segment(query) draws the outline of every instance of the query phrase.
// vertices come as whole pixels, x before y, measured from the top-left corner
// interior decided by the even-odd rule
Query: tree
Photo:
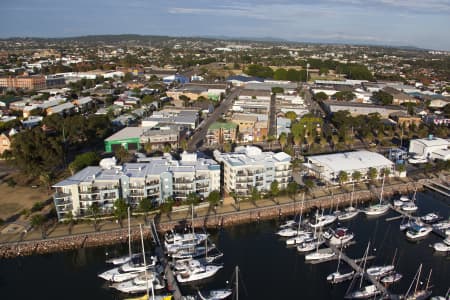
[[[229,153],[227,152],[231,152],[232,148],[232,146],[230,142],[225,142],[223,145],[223,151]]]
[[[381,174],[379,175],[384,176],[388,178],[391,172],[389,168],[384,168],[381,170]]]
[[[164,153],[170,153],[172,149],[171,150],[171,145],[167,143],[165,144],[163,149]]]
[[[279,138],[279,142],[282,150],[283,150],[287,142],[287,138],[286,133],[285,134],[284,132],[280,134]]]
[[[132,158],[132,156],[121,144],[115,151],[115,156],[119,161],[121,163],[129,162]]]
[[[193,192],[187,195],[186,203],[195,205],[199,203],[200,202],[200,198],[198,194]]]
[[[33,215],[31,219],[31,224],[33,228],[39,228],[41,231],[41,235],[43,239],[44,239],[46,235],[44,223],[45,223],[45,217],[41,214],[35,214],[37,215]]]
[[[260,193],[256,187],[253,187],[251,191],[251,200],[255,205],[255,203],[258,199],[259,201],[261,197]]]
[[[276,80],[286,80],[287,78],[287,70],[283,68],[279,68],[274,72],[273,77]]]
[[[259,64],[251,64],[247,66],[245,73],[251,76],[254,76],[264,78],[272,78],[274,74],[274,72],[270,67],[266,67]]]
[[[370,167],[367,172],[367,175],[369,179],[374,180],[377,178],[378,174],[378,173],[377,169],[376,169],[372,167]]]
[[[292,197],[294,202],[295,202],[295,197],[299,187],[297,183],[294,181],[292,181],[288,183],[287,188],[287,193]]]
[[[144,219],[145,223],[147,221],[148,213],[149,212],[152,210],[153,206],[151,199],[147,198],[144,198],[140,200],[139,205],[139,209],[144,212]]]
[[[179,98],[182,102],[183,100],[184,107],[187,107],[188,106],[191,99],[188,96],[184,95],[180,95]]]
[[[94,218],[94,230],[97,231],[98,231],[98,218],[100,210],[99,206],[97,202],[95,202],[90,205],[88,211],[90,215]]]
[[[275,180],[271,183],[270,187],[270,191],[274,201],[275,201],[275,199],[278,195],[280,191],[279,188],[279,184],[277,180]],[[277,202],[278,204],[278,201]]]
[[[72,234],[72,231],[74,223],[74,217],[72,211],[68,211],[65,215],[64,218],[66,221],[68,225],[68,230],[69,234]]]
[[[340,91],[336,93],[335,92],[334,97],[339,101],[350,101],[354,99],[356,95],[349,91]]]
[[[381,90],[377,92],[374,92],[372,98],[377,102],[383,105],[391,105],[393,101],[393,96],[390,94],[382,90]]]
[[[46,187],[47,193],[49,193],[52,179],[53,177],[51,173],[41,173],[43,174],[39,175],[39,181]]]
[[[313,189],[314,185],[314,184],[313,180],[308,178],[309,179],[304,180],[304,184],[309,191],[311,191]]]
[[[348,173],[345,171],[340,171],[338,175],[338,179],[340,184],[342,185],[344,182],[348,181]]]
[[[406,166],[403,164],[397,164],[396,167],[395,166],[397,172],[402,173],[406,171]]]
[[[359,181],[361,179],[362,175],[360,171],[354,171],[352,174],[352,180],[355,181]]]
[[[328,95],[323,92],[318,92],[320,93],[316,93],[314,96],[314,98],[318,101],[323,101],[328,100]]]
[[[12,140],[11,147],[11,154],[14,159],[10,161],[23,173],[32,177],[37,177],[41,174],[46,173],[54,173],[61,169],[63,162],[63,149],[61,141],[58,137],[47,135],[39,126],[31,130],[27,130],[16,134]]]
[[[118,198],[114,203],[114,215],[118,221],[121,228],[122,226],[123,228],[123,219],[127,217],[127,210],[128,206],[124,199],[120,198]]]
[[[281,87],[272,87],[272,93],[277,94],[282,94],[284,93],[284,89]]]
[[[221,196],[219,191],[215,190],[210,192],[207,198],[207,200],[210,204],[212,206],[216,206],[220,201]]]
[[[152,151],[152,145],[150,141],[147,141],[144,145],[144,149],[146,153],[146,154],[150,154]]]
[[[294,122],[297,118],[297,114],[293,111],[289,111],[285,113],[285,117],[291,120],[291,122]]]
[[[97,165],[100,160],[100,158],[98,154],[94,152],[87,152],[76,156],[74,161],[73,162],[69,164],[69,169],[72,175],[84,168],[88,166]]]

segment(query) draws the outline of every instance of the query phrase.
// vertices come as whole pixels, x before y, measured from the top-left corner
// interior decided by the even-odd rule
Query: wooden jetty
[[[450,187],[444,185],[434,181],[429,181],[429,183],[423,184],[423,186],[434,191],[435,191],[448,197],[450,197]]]
[[[161,244],[156,227],[153,219],[150,226],[152,233],[153,239],[156,245],[155,252],[164,269],[164,272],[167,283],[168,290],[172,292],[174,300],[180,300],[183,298],[177,282],[173,273],[172,269],[171,269],[167,259],[164,254],[163,246]]]
[[[359,274],[363,273],[363,276],[368,280],[374,285],[375,285],[378,290],[381,291],[382,295],[386,296],[390,296],[389,292],[384,285],[382,285],[377,279],[372,276],[371,276],[361,269],[361,268],[354,259],[350,258],[342,251],[333,245],[330,244],[329,246],[338,256],[340,251],[341,260],[345,261],[348,265],[354,269],[357,274],[359,273]]]

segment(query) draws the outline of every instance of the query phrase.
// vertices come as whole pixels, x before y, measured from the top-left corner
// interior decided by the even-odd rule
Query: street
[[[203,122],[201,127],[197,128],[195,132],[188,141],[188,145],[187,150],[191,152],[195,152],[199,148],[202,146],[205,137],[208,129],[210,125],[219,119],[223,114],[227,112],[233,103],[235,97],[239,95],[241,88],[239,87],[233,87],[231,92],[221,103],[207,119]]]

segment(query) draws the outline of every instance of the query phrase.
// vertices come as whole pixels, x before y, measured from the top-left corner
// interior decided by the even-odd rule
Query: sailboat
[[[114,265],[121,265],[128,262],[134,258],[138,257],[142,254],[138,253],[132,253],[131,250],[131,237],[130,218],[130,208],[129,206],[127,210],[128,212],[128,245],[129,251],[128,255],[126,255],[106,260],[106,263],[110,263]]]
[[[430,268],[430,271],[425,289],[418,289],[420,280],[420,276],[422,268],[422,264],[420,264],[419,268],[408,290],[405,295],[404,299],[409,300],[420,300],[427,299],[431,296],[432,292],[430,289],[429,283],[431,276],[432,271]],[[414,290],[414,292],[411,291],[414,282],[416,282]]]
[[[337,217],[339,221],[348,220],[353,218],[359,214],[359,210],[352,206],[353,199],[354,193],[354,182],[352,188],[350,203],[350,206],[346,208],[345,209],[342,213],[337,216],[339,217]]]
[[[323,211],[322,209],[322,213],[319,217],[317,210],[316,215],[315,221],[314,223],[310,222],[309,225],[310,227],[315,228],[320,228],[328,225],[334,222],[337,218],[337,216],[332,214],[324,215]]]
[[[364,258],[362,262],[362,266],[361,271],[358,275],[360,276],[360,280],[359,289],[351,293],[347,293],[353,286],[354,281],[352,281],[346,294],[345,299],[364,299],[373,297],[378,295],[381,294],[381,291],[377,289],[378,288],[374,285],[370,285],[363,287],[362,288],[362,284],[364,277],[364,272],[370,246],[370,240],[364,254]]]
[[[314,227],[314,236],[310,238],[304,239],[306,240],[297,246],[297,251],[300,252],[308,252],[312,251],[317,247],[315,246],[319,246],[325,242],[325,241],[322,237],[322,235],[317,235],[317,227]],[[316,215],[316,220],[317,218],[317,213]]]
[[[154,291],[154,289],[153,280],[146,280],[145,286],[146,288],[146,294],[142,296],[131,298],[127,298],[123,300],[171,300],[173,299],[172,295],[161,295],[155,296]],[[140,224],[141,241],[142,245],[142,249],[144,261],[144,265],[146,265],[146,263],[143,238],[142,229],[141,225]],[[145,273],[145,278],[148,279],[149,277],[146,269],[144,273]],[[150,298],[149,291],[150,288],[151,288],[152,294]],[[150,283],[150,287],[149,286],[149,281]]]
[[[300,211],[300,218],[298,223],[297,232],[296,236],[290,238],[286,240],[286,244],[289,245],[295,245],[299,244],[303,242],[307,239],[312,237],[312,232],[303,230],[301,230],[302,219],[303,207],[305,196],[304,192]]]
[[[321,251],[319,251],[319,248],[320,244],[318,240],[316,243],[316,251],[313,253],[312,253],[305,255],[305,261],[316,261],[325,260],[331,258],[335,256],[335,252],[331,249],[329,248],[325,249],[321,249]],[[321,235],[322,234],[319,234],[319,238]]]
[[[383,178],[380,196],[380,200],[378,204],[372,205],[370,206],[365,210],[364,211],[366,215],[371,216],[381,215],[385,213],[389,210],[389,204],[387,204],[383,203],[383,195],[385,179],[385,176],[383,176]]]
[[[353,278],[354,272],[354,270],[350,271],[352,272],[344,273],[340,273],[339,269],[341,260],[341,251],[339,251],[338,260],[338,262],[336,272],[332,273],[327,276],[327,281],[333,284],[339,283],[350,279]]]
[[[205,295],[200,292],[200,290],[198,291],[198,295],[201,300],[219,300],[227,298],[233,294],[233,290],[229,288],[224,288],[226,289],[222,289],[212,290],[207,293],[209,294],[205,294]],[[238,267],[237,265],[235,269],[236,283],[236,290],[238,286]]]

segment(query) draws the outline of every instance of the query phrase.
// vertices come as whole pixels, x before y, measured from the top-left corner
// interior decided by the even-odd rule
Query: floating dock
[[[431,181],[430,181],[427,183],[422,185],[425,187],[432,190],[444,195],[448,197],[450,197],[450,187],[447,186],[437,182]]]
[[[174,300],[182,300],[182,295],[172,270],[165,256],[163,248],[159,239],[158,233],[156,229],[156,225],[152,219],[150,226],[152,233],[153,239],[156,245],[155,252],[164,269],[165,278],[167,282],[167,288],[172,294]]]

